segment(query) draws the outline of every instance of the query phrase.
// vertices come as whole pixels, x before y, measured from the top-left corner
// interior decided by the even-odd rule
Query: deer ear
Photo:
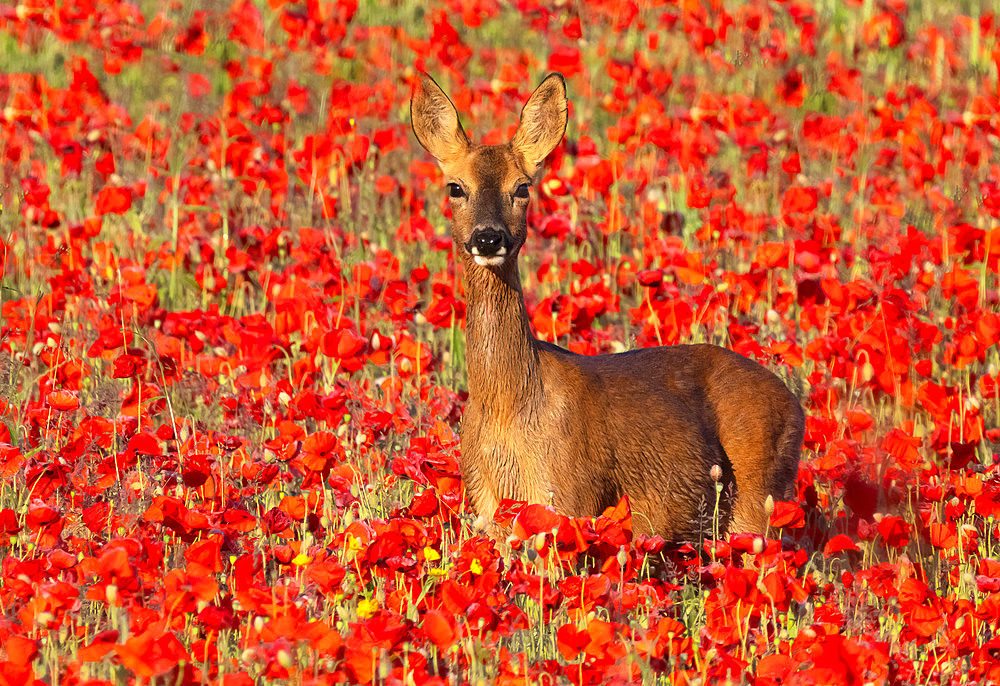
[[[544,160],[555,148],[564,136],[568,119],[565,81],[561,74],[555,72],[548,75],[529,98],[522,110],[519,126],[511,142],[513,149],[522,155],[531,173],[535,173]]]
[[[451,164],[469,148],[470,142],[460,123],[457,111],[450,99],[430,76],[421,72],[420,82],[414,90],[410,105],[411,123],[414,134],[422,146],[444,166]]]

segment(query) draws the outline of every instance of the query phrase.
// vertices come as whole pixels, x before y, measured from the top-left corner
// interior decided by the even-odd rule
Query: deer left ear
[[[548,155],[552,152],[562,139],[566,130],[568,115],[568,105],[564,78],[560,73],[555,72],[548,75],[529,98],[522,111],[519,126],[511,142],[513,149],[522,155],[530,172],[534,174]]]

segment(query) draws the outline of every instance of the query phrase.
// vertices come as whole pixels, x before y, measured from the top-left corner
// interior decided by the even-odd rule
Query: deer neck
[[[531,332],[516,263],[512,261],[499,270],[494,271],[466,265],[467,314],[466,353],[470,401],[477,402],[501,416],[525,407],[538,397],[541,383],[538,373],[538,359],[537,342]]]

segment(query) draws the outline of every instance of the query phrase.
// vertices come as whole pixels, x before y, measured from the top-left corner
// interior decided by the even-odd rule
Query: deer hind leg
[[[767,418],[757,416],[754,421],[738,422],[723,440],[723,445],[732,462],[736,480],[737,490],[729,531],[764,534],[769,523],[764,504],[768,496],[775,500],[787,500],[793,497],[804,430],[804,416],[797,402],[791,401],[788,408]]]
[[[728,530],[731,533],[744,533],[763,534],[766,528],[767,520],[765,515],[764,502],[766,498],[764,483],[760,477],[751,473],[743,473],[737,480],[737,493]]]
[[[797,476],[805,428],[805,415],[800,405],[795,401],[787,413],[781,432],[775,446],[775,458],[771,463],[771,471],[769,475],[770,493],[775,500],[790,500],[794,498],[796,492],[795,483]]]

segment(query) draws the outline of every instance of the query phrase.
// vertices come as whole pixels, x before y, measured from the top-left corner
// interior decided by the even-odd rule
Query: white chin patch
[[[481,255],[478,247],[473,246],[471,252],[477,265],[484,266],[499,266],[504,262],[507,251],[506,247],[502,246],[496,254],[491,256],[487,256]]]
[[[477,265],[484,266],[498,266],[502,264],[505,259],[503,255],[497,255],[488,257],[480,255],[475,255],[474,260]]]

